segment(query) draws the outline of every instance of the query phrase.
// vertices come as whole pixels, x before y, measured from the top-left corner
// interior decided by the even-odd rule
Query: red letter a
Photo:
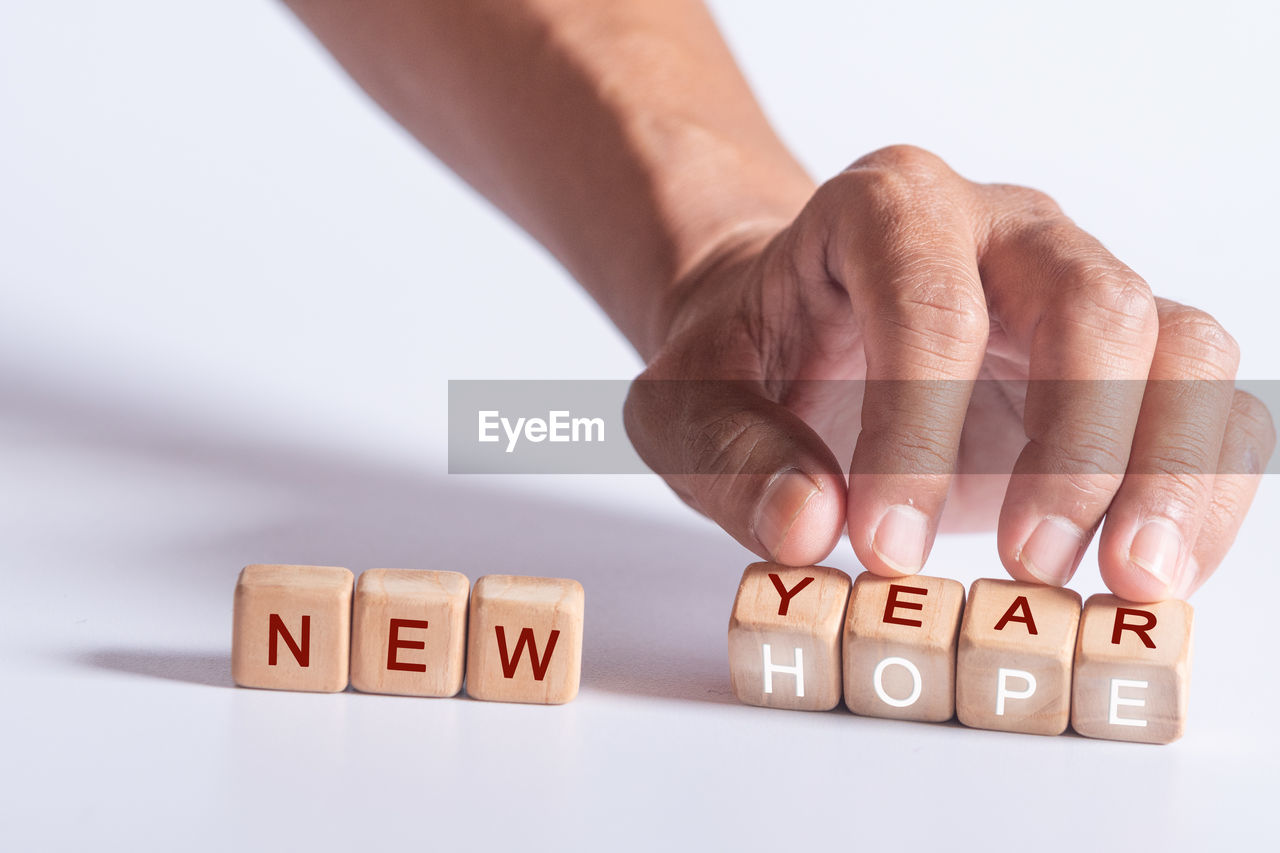
[[[1003,630],[1009,622],[1020,622],[1026,625],[1029,634],[1034,635],[1038,633],[1031,611],[1028,600],[1026,596],[1018,596],[996,624],[993,630]]]
[[[528,646],[535,681],[543,681],[559,635],[559,630],[551,630],[545,650],[545,654],[540,661],[532,628],[523,628],[519,635],[513,655],[509,655],[506,644],[504,626],[495,626],[496,634],[504,677],[509,679],[514,678],[524,646]]]

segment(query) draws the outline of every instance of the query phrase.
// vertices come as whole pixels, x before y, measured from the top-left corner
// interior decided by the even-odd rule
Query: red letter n
[[[278,614],[272,613],[269,617],[269,640],[268,665],[276,667],[278,658],[278,638],[282,637],[299,665],[304,668],[309,666],[310,615],[302,615],[301,640],[301,645],[295,642],[288,630],[283,620]]]
[[[495,626],[496,634],[504,677],[508,679],[514,678],[524,647],[528,646],[533,674],[536,681],[542,681],[545,677],[560,631],[551,630],[544,654],[540,661],[532,628],[523,628],[519,635],[513,655],[509,655],[506,644],[504,626]]]
[[[1111,642],[1112,644],[1119,645],[1121,635],[1124,630],[1130,630],[1139,636],[1144,645],[1151,650],[1157,647],[1147,633],[1157,625],[1157,619],[1155,614],[1145,610],[1117,607]],[[1126,623],[1126,616],[1134,616],[1143,618],[1143,625]]]

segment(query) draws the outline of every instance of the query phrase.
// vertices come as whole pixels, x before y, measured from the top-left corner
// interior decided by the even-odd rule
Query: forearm
[[[548,248],[587,289],[643,355],[650,355],[662,338],[669,291],[723,241],[754,223],[779,225],[793,218],[812,191],[812,183],[769,127],[704,6],[695,0],[600,2],[593,0],[362,0],[286,0],[358,83],[381,105],[445,163]]]

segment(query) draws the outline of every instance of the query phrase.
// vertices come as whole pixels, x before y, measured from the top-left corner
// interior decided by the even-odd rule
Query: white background
[[[1220,578],[1199,595],[1190,733],[1168,748],[1028,736],[738,706],[729,695],[724,630],[746,551],[680,505],[654,477],[449,477],[444,470],[448,378],[630,378],[640,367],[626,344],[546,255],[446,172],[365,100],[276,3],[54,3],[8,0],[0,7],[0,835],[5,849],[445,848],[856,848],[1030,845],[1035,849],[1254,847],[1276,840],[1280,769],[1273,604],[1280,594],[1275,540],[1280,484],[1271,476]],[[966,176],[1042,187],[1165,295],[1210,309],[1242,342],[1245,376],[1275,379],[1280,360],[1276,266],[1278,22],[1270,3],[1144,4],[721,2],[714,7],[770,114],[817,176],[888,142],[912,142],[938,151]],[[558,708],[367,696],[272,693],[229,686],[231,588],[242,564],[261,561],[425,568],[578,577],[588,593],[582,694]],[[962,579],[1001,574],[988,535],[941,540],[928,569]],[[1100,588],[1090,561],[1073,585],[1086,595]],[[855,570],[844,545],[829,562]]]

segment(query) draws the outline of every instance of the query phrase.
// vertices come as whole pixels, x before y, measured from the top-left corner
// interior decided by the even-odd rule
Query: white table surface
[[[9,0],[0,7],[0,736],[0,848],[33,849],[594,849],[867,849],[1031,845],[1031,849],[1254,849],[1276,843],[1280,770],[1274,602],[1280,597],[1280,481],[1270,476],[1221,576],[1200,594],[1189,734],[1168,748],[1036,736],[742,707],[729,694],[724,627],[746,551],[684,508],[654,477],[458,477],[445,474],[445,390],[449,378],[629,378],[639,366],[625,344],[544,253],[468,192],[366,102],[280,8],[269,2],[102,4]],[[817,175],[830,174],[868,149],[903,140],[933,148],[971,177],[1041,186],[1164,293],[1214,311],[1243,343],[1245,376],[1272,379],[1280,366],[1275,261],[1277,18],[1271,4],[1178,5],[1041,4],[803,4],[783,18],[780,4],[721,2],[715,7],[769,110]],[[565,707],[234,689],[229,676],[231,593],[241,565],[268,561],[570,576],[585,584],[588,606],[581,696]],[[964,580],[1000,573],[990,535],[942,539],[928,569]],[[1073,585],[1085,595],[1101,589],[1090,560]],[[856,570],[845,544],[829,562]]]

